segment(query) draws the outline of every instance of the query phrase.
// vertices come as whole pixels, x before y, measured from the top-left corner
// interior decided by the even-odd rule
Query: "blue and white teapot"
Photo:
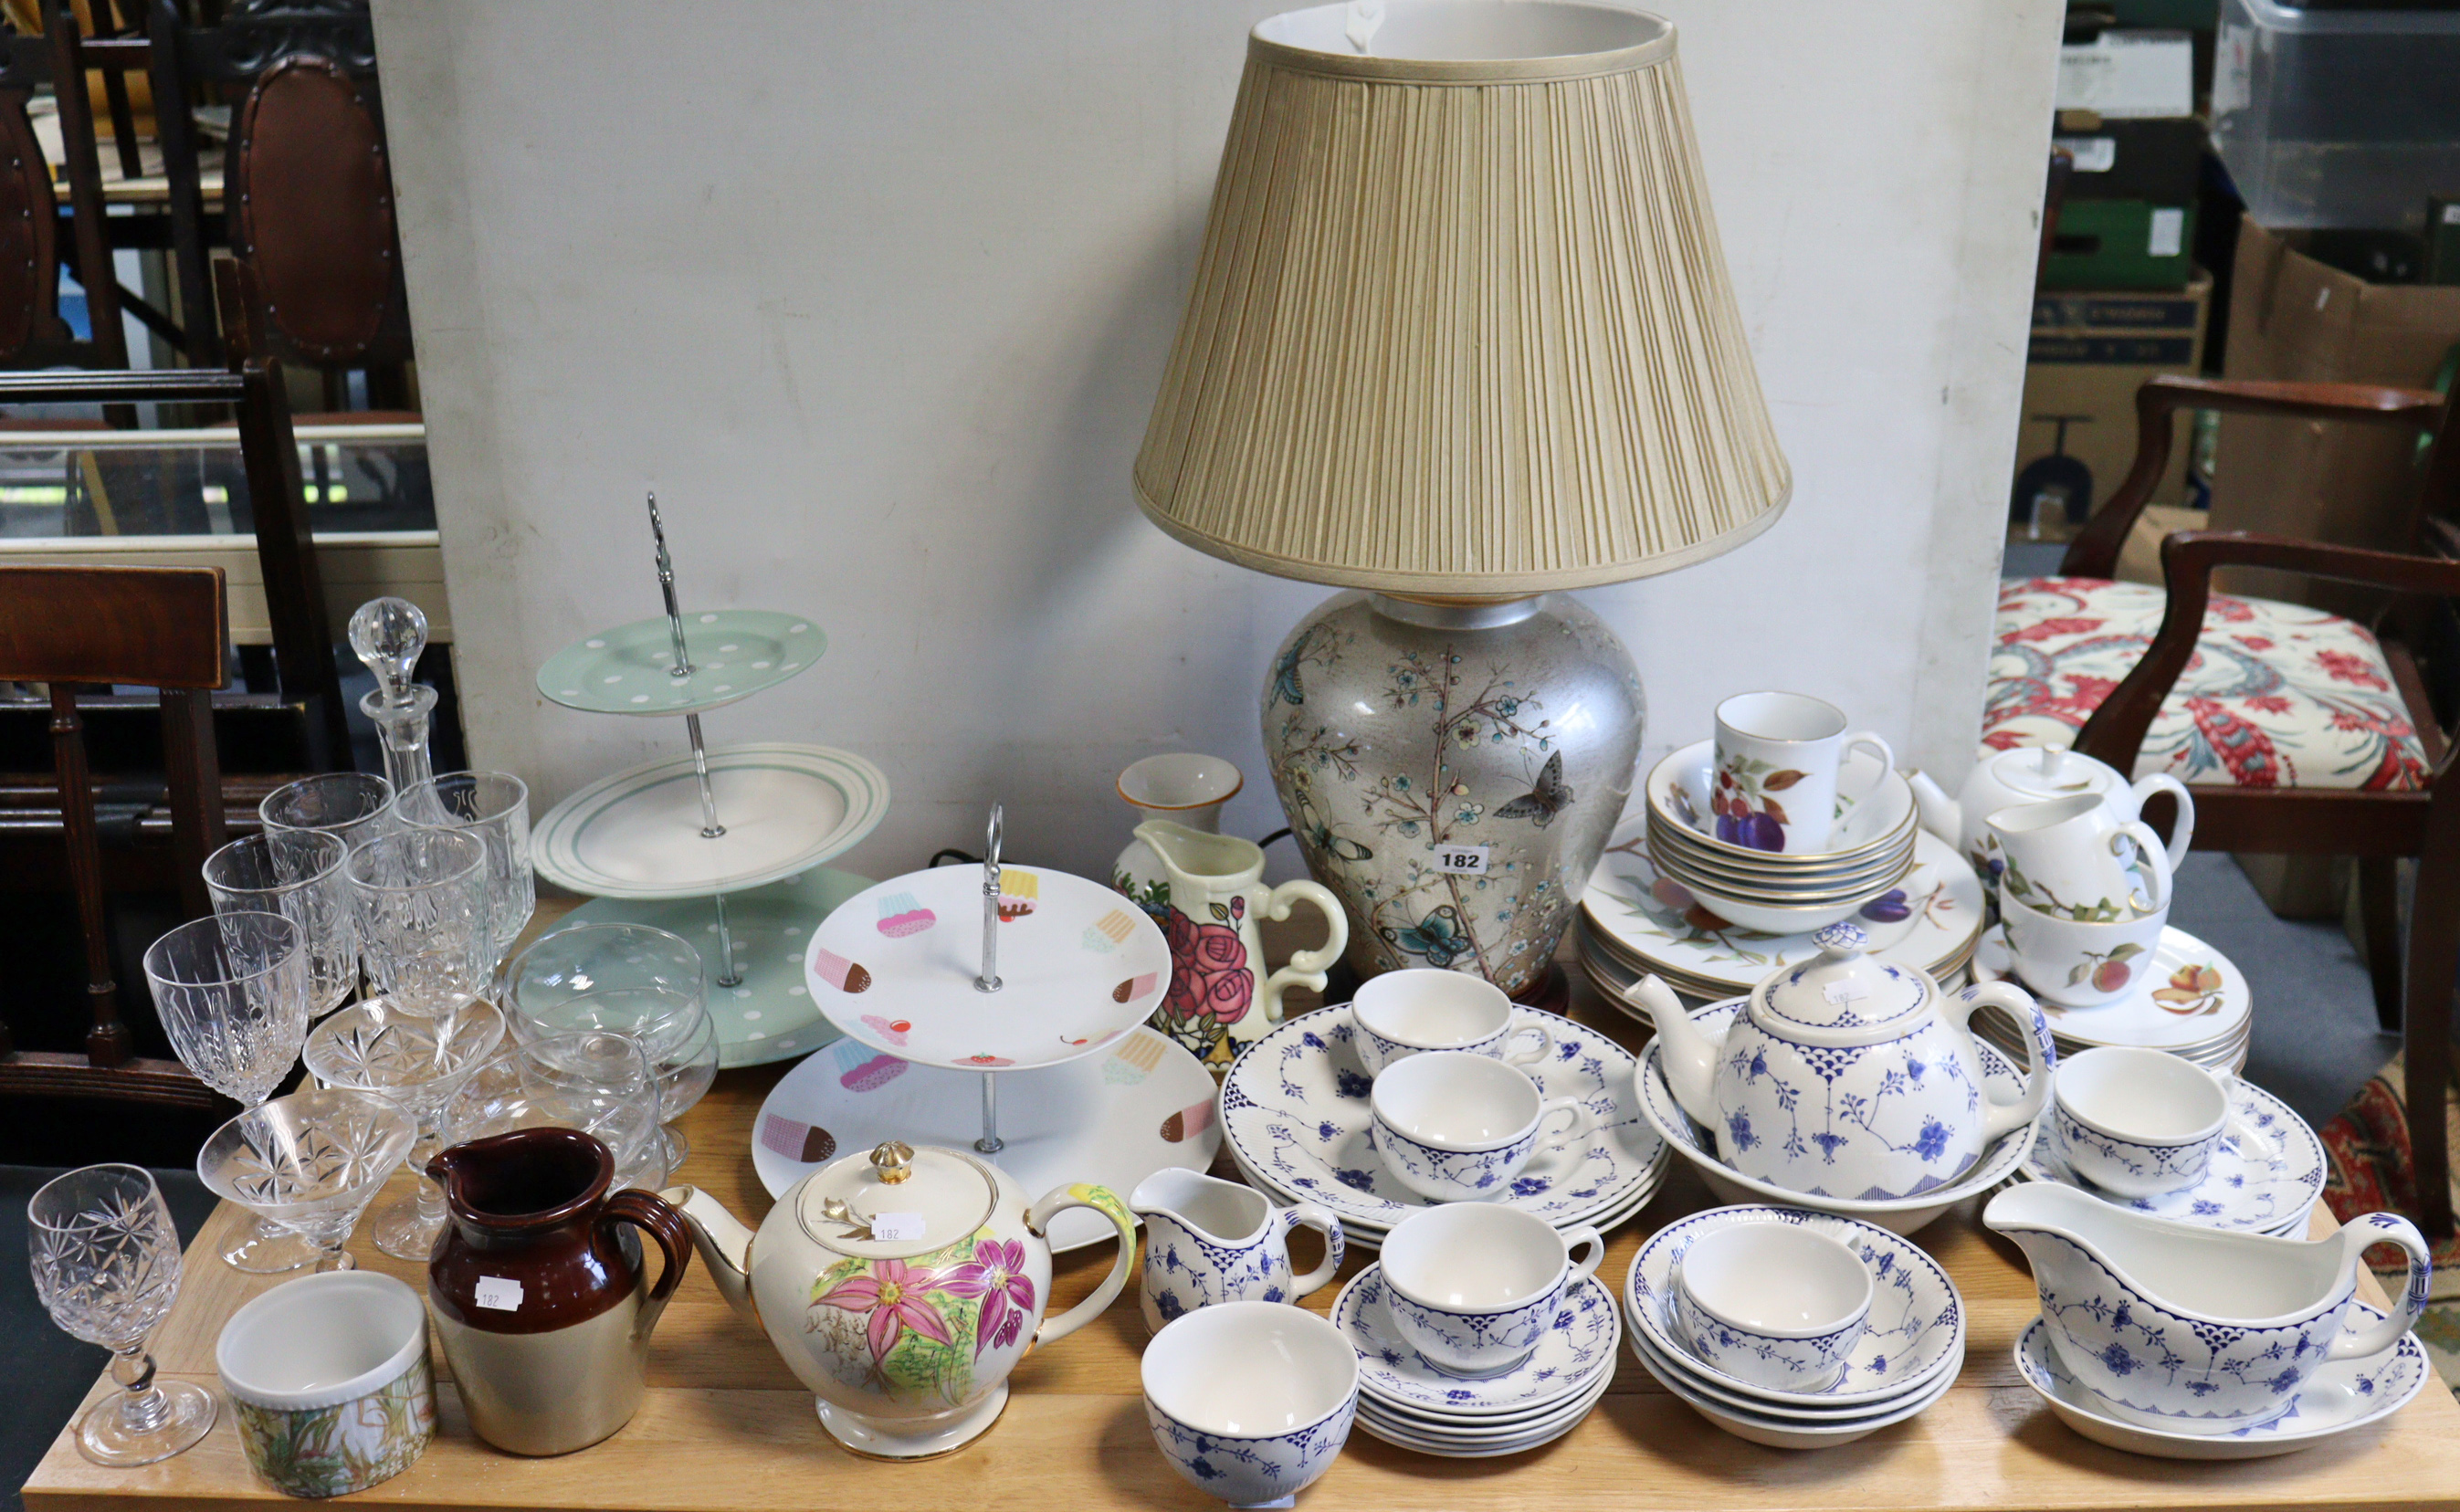
[[[1711,1037],[1653,975],[1635,990],[1655,1017],[1664,1076],[1684,1111],[1710,1131],[1722,1161],[1746,1176],[1796,1192],[1856,1200],[1888,1200],[1917,1195],[1955,1182],[1997,1138],[2034,1122],[2050,1089],[2054,1050],[2034,999],[2007,983],[1985,984],[1951,997],[1921,970],[1867,953],[1867,937],[1855,924],[1839,923],[1815,933],[1819,957],[1773,972],[1751,990],[1720,1037]],[[1983,1004],[2004,1007],[2027,1031],[2025,1093],[2012,1102],[1994,1101],[1984,1090],[1980,1054],[1966,1020]]]

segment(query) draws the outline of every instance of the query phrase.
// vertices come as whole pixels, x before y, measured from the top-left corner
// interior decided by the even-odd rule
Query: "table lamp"
[[[1667,20],[1573,0],[1361,0],[1278,14],[1254,28],[1190,297],[1134,474],[1138,502],[1156,525],[1196,548],[1261,571],[1343,587],[1292,630],[1270,667],[1262,704],[1266,760],[1309,869],[1351,912],[1349,965],[1363,975],[1409,966],[1470,969],[1518,995],[1538,990],[1576,902],[1629,795],[1642,736],[1644,696],[1629,654],[1603,620],[1560,591],[1664,573],[1734,549],[1772,524],[1792,490],[1728,282]]]

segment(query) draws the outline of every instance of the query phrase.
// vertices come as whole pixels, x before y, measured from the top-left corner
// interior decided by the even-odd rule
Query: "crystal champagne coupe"
[[[707,1009],[703,962],[696,949],[680,936],[646,925],[580,924],[556,930],[530,945],[506,969],[503,1000],[518,1038],[594,1029],[624,1033],[641,1045],[658,1077],[667,1161],[670,1169],[681,1166],[689,1145],[672,1123],[699,1100],[713,1081],[720,1052],[714,1023]]]
[[[199,1178],[216,1194],[300,1235],[315,1248],[317,1271],[348,1270],[356,1265],[344,1247],[361,1214],[407,1154],[416,1132],[413,1118],[386,1096],[342,1088],[301,1091],[243,1112],[210,1135],[196,1159]]]
[[[373,998],[350,1007],[321,1022],[309,1034],[303,1056],[309,1071],[322,1085],[371,1092],[389,1097],[415,1119],[418,1134],[409,1160],[415,1182],[413,1191],[389,1200],[370,1219],[370,1237],[381,1251],[400,1259],[425,1262],[447,1220],[441,1190],[425,1173],[426,1162],[441,1148],[439,1120],[442,1106],[482,1060],[498,1049],[504,1035],[504,1015],[481,998],[446,1014],[427,1017],[397,1012],[385,998]]]

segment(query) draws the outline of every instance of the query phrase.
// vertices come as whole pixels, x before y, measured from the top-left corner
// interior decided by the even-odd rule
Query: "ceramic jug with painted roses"
[[[1098,1317],[1135,1272],[1137,1222],[1115,1193],[1092,1183],[1061,1185],[1029,1203],[1008,1174],[963,1151],[891,1141],[812,1172],[779,1198],[755,1234],[694,1186],[672,1186],[661,1195],[681,1211],[721,1292],[736,1310],[758,1322],[798,1379],[815,1394],[820,1423],[840,1444],[863,1456],[895,1459],[930,1458],[959,1448],[989,1429],[1007,1405],[1009,1373],[1031,1348],[1065,1336]],[[1066,1312],[1046,1318],[1052,1270],[1047,1230],[1053,1214],[1078,1206],[1101,1212],[1118,1232],[1116,1261],[1088,1299]]]
[[[1262,884],[1264,854],[1255,843],[1162,820],[1138,824],[1134,833],[1159,868],[1160,876],[1130,889],[1130,896],[1162,926],[1172,955],[1173,981],[1149,1023],[1210,1065],[1227,1064],[1245,1044],[1262,1037],[1281,1017],[1282,995],[1292,984],[1321,990],[1327,967],[1339,960],[1348,942],[1348,918],[1334,894],[1311,881],[1295,880],[1271,888]],[[1303,902],[1324,916],[1329,933],[1322,948],[1295,951],[1280,970],[1265,971],[1259,918],[1284,919]]]

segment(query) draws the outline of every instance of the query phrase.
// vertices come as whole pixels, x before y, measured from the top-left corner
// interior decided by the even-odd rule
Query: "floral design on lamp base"
[[[1629,655],[1603,620],[1565,594],[1472,606],[1436,606],[1352,590],[1333,596],[1299,624],[1276,653],[1262,698],[1263,743],[1273,780],[1311,876],[1340,897],[1351,921],[1347,963],[1363,977],[1410,967],[1448,968],[1484,976],[1511,993],[1526,990],[1545,972],[1582,887],[1630,794],[1646,700]]]

